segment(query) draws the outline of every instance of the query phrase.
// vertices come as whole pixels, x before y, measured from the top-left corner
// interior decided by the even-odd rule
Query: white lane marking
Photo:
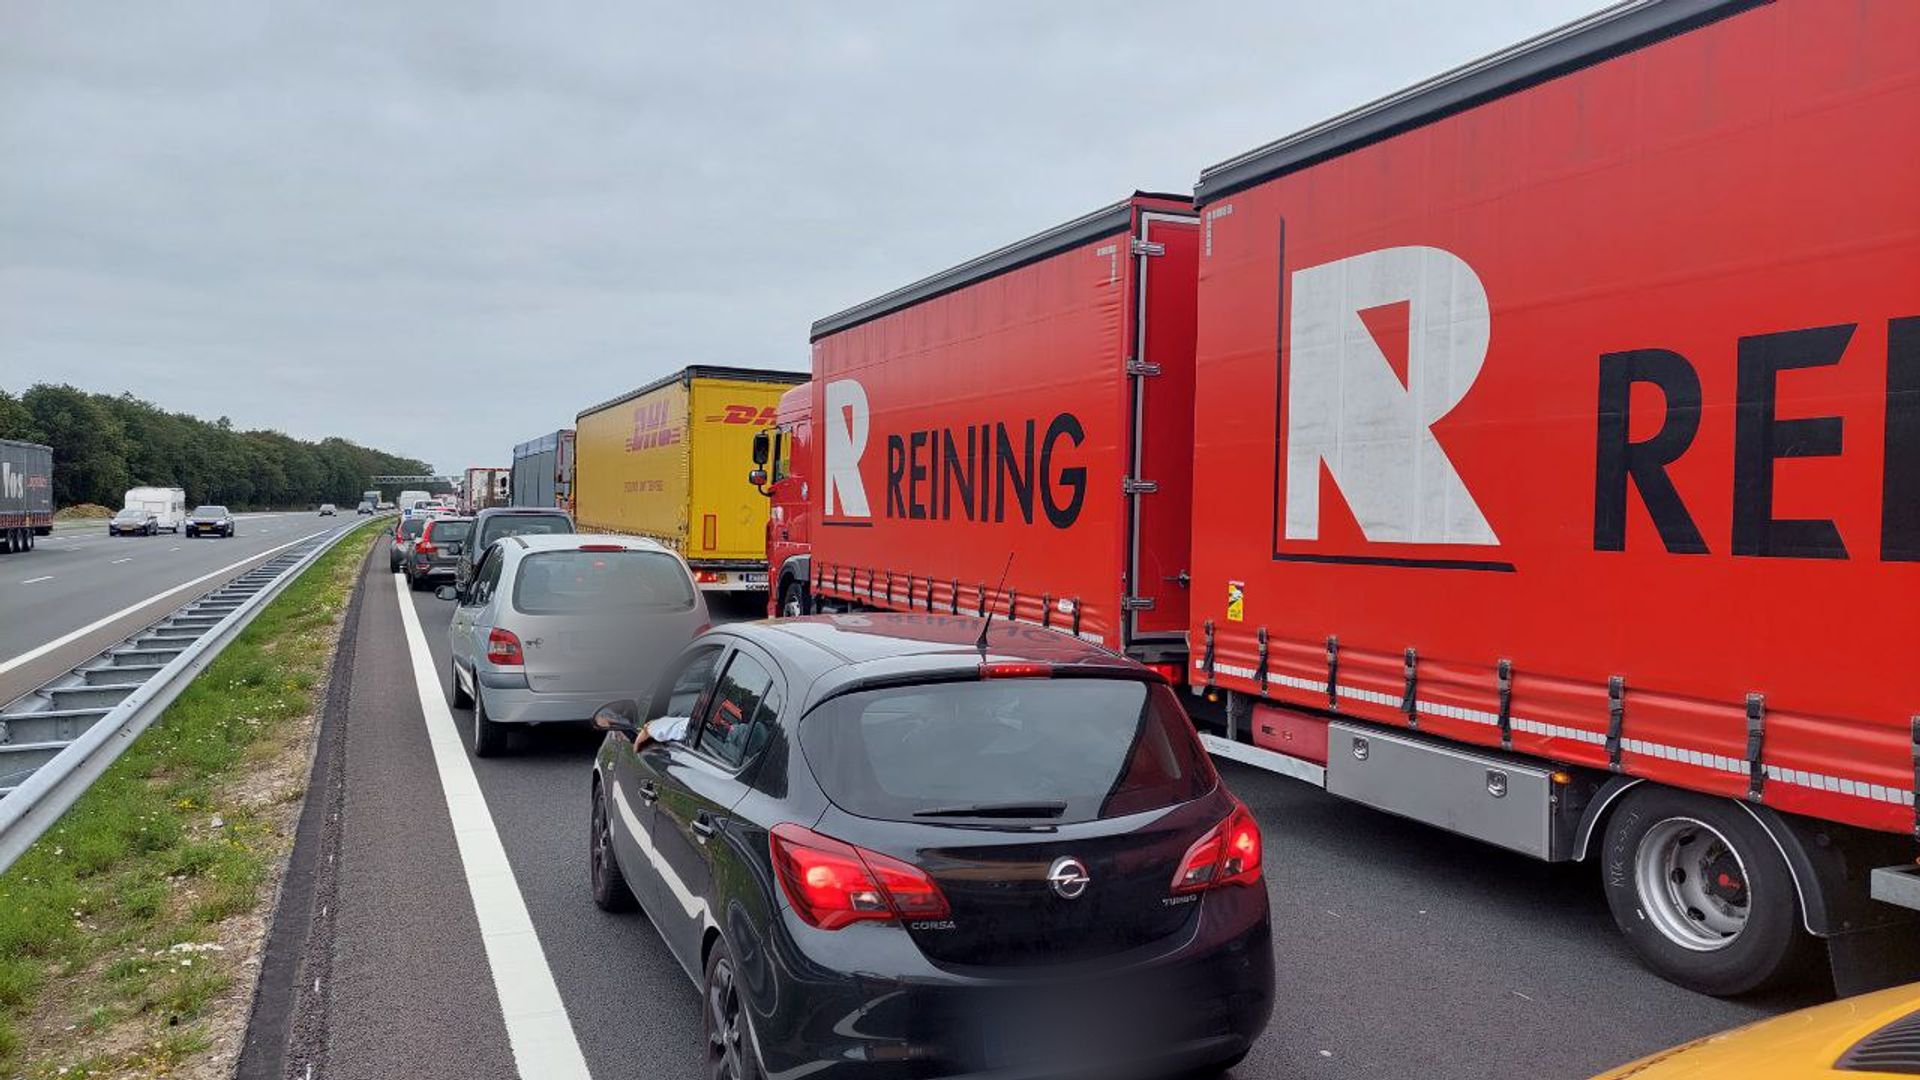
[[[497,831],[442,690],[442,684],[407,589],[396,587],[403,575],[395,574],[396,592],[428,736],[519,1076],[524,1080],[590,1080],[590,1074]]]
[[[180,550],[180,546],[173,546],[169,548],[169,551],[176,551]]]
[[[52,575],[43,576],[25,580],[19,583],[23,585],[38,583],[54,579]]]
[[[325,535],[322,531],[252,555],[214,571],[147,597],[78,629],[0,663],[0,675],[8,672],[104,627],[155,602],[237,569],[251,562],[265,558],[316,536]]]
[[[111,564],[120,564],[132,561],[132,557],[131,556],[118,559],[111,560]]]

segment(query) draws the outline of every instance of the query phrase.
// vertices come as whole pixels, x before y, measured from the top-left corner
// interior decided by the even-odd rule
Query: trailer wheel
[[[808,614],[808,598],[806,584],[796,581],[789,581],[782,588],[779,612],[780,617],[798,617]]]
[[[1644,964],[1672,982],[1714,996],[1738,995],[1780,982],[1800,972],[1818,945],[1803,929],[1794,880],[1776,845],[1752,816],[1731,801],[1642,784],[1627,794],[1609,822],[1605,848],[1604,883],[1614,920]]]
[[[16,530],[8,529],[6,530],[0,530],[0,554],[9,554],[13,549],[13,544]]]

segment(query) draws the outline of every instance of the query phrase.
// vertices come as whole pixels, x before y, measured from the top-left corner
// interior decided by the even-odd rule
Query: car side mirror
[[[763,430],[755,433],[752,440],[751,455],[753,463],[757,466],[764,466],[770,459],[770,442],[769,433]]]
[[[611,733],[634,734],[640,730],[639,709],[638,703],[631,699],[623,699],[607,703],[597,710],[592,719],[593,726],[598,730]]]
[[[435,592],[436,598],[443,601],[453,601],[458,599],[458,593],[454,586],[448,585],[444,585],[437,588]]]

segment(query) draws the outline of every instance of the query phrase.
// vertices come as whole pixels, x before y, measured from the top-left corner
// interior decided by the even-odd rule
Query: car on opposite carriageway
[[[642,905],[672,954],[702,989],[709,1077],[919,1078],[984,1075],[1119,1077],[1219,1071],[1238,1061],[1268,1023],[1275,978],[1260,832],[1247,808],[1225,789],[1166,680],[1144,666],[1061,633],[1021,626],[946,615],[859,614],[728,625],[698,637],[671,663],[650,700],[609,703],[595,719],[607,731],[592,776],[590,865],[593,899],[609,911]]]
[[[235,533],[234,517],[226,506],[215,504],[204,504],[197,507],[188,515],[184,524],[185,536],[192,537],[206,535],[232,537]]]

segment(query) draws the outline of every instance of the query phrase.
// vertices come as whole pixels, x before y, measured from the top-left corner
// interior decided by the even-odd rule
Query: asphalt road
[[[311,513],[238,514],[234,538],[190,538],[165,532],[152,536],[109,537],[104,520],[82,526],[62,524],[50,536],[39,538],[34,551],[0,555],[0,703],[7,702],[100,650],[103,641],[115,641],[246,568],[242,566],[149,604],[141,603],[182,585],[304,537],[363,519],[351,516],[321,518]],[[47,644],[123,611],[124,617],[37,657],[31,654]]]
[[[1268,841],[1267,880],[1274,907],[1279,999],[1270,1029],[1237,1078],[1579,1078],[1664,1046],[1815,1001],[1815,991],[1733,1003],[1682,991],[1639,968],[1616,935],[1592,871],[1546,866],[1332,798],[1316,788],[1225,762],[1227,783],[1256,811]],[[297,853],[296,866],[337,858],[336,910],[324,923],[324,961],[301,1005],[323,1037],[305,1051],[316,1075],[347,1078],[512,1076],[513,1060],[454,833],[474,827],[478,803],[460,798],[462,820],[452,820],[432,758],[422,700],[402,630],[401,603],[415,611],[431,654],[435,694],[443,694],[449,604],[397,588],[376,548],[354,644],[337,840],[328,850]],[[491,909],[509,887],[519,892],[592,1077],[694,1078],[702,1060],[698,994],[643,916],[604,915],[589,900],[586,861],[588,770],[597,739],[588,732],[555,730],[524,733],[509,758],[471,760],[468,710],[451,711],[513,878],[476,892]],[[538,1066],[520,1075],[575,1075]]]

